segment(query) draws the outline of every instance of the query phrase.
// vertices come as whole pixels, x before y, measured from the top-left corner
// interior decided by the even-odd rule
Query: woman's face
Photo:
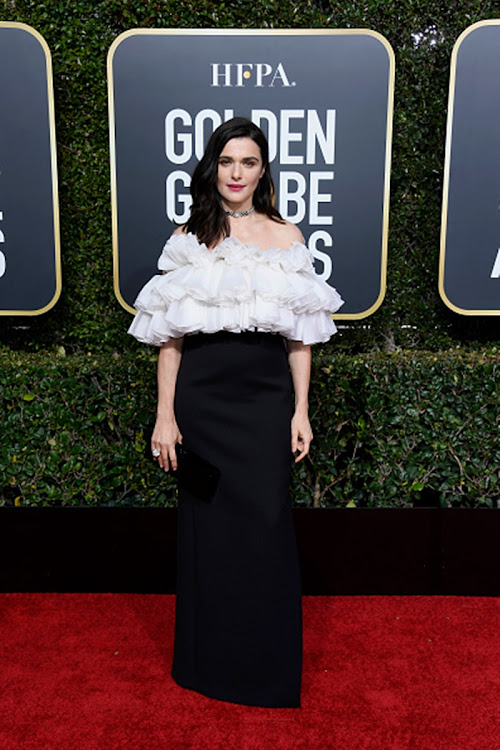
[[[253,194],[264,171],[263,162],[259,146],[250,138],[243,137],[229,140],[224,147],[218,159],[217,189],[224,203],[230,206],[238,205],[242,211],[252,206]]]

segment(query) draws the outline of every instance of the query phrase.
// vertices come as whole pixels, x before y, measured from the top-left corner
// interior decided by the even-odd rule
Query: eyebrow
[[[247,156],[242,158],[242,161],[259,161],[260,158],[257,156]],[[233,157],[226,155],[220,155],[218,160],[233,160]]]

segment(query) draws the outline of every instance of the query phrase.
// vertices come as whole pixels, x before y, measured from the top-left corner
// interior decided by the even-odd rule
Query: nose
[[[238,181],[241,177],[241,165],[236,161],[234,161],[232,165],[232,178]]]

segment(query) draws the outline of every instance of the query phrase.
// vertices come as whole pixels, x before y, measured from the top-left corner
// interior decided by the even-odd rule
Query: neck
[[[226,211],[238,212],[238,213],[246,211],[252,208],[253,204],[252,196],[251,198],[244,201],[231,201],[221,200],[222,208]]]
[[[245,210],[237,211],[230,210],[228,209],[224,209],[226,213],[227,214],[231,217],[236,219],[241,218],[248,216],[255,210],[254,206],[251,206],[251,207]]]

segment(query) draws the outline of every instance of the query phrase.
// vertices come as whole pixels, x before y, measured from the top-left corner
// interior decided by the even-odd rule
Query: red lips
[[[239,184],[228,184],[228,188],[231,190],[235,191],[239,191],[241,190],[246,186]]]

